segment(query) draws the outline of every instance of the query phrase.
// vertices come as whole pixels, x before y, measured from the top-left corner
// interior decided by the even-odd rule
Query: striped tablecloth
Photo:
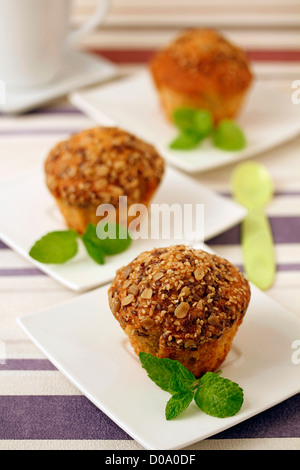
[[[142,449],[139,445],[84,397],[44,356],[16,325],[16,318],[23,314],[37,311],[75,297],[77,294],[65,288],[35,268],[0,241],[0,345],[5,346],[6,362],[0,365],[0,449],[92,449],[133,450]],[[104,26],[86,38],[79,47],[105,56],[119,65],[121,72],[128,73],[143,67],[152,53],[182,28],[199,25],[219,28],[230,38],[243,46],[251,58],[257,79],[267,81],[291,93],[291,82],[300,78],[300,5],[298,0],[230,0],[226,3],[221,0],[207,2],[195,0],[117,0],[112,2],[112,6]],[[277,274],[275,282],[268,294],[300,318],[300,136],[292,141],[255,158],[267,166],[275,182],[275,195],[267,210],[276,244]],[[0,116],[0,177],[4,179],[40,164],[53,144],[71,133],[94,124],[64,99],[23,116],[16,117]],[[188,449],[300,449],[300,394],[226,431],[193,445]],[[209,241],[217,253],[242,266],[242,256],[240,244],[240,227],[238,226]],[[195,177],[200,181],[230,199],[229,179],[234,167],[228,166]],[[95,0],[76,1],[73,19],[74,26],[83,21],[93,8]]]

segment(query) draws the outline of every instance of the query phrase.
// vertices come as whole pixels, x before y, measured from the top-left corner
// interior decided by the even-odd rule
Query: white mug
[[[64,56],[69,46],[73,44],[89,32],[94,29],[104,20],[109,4],[109,0],[99,0],[97,9],[93,16],[81,27],[73,32],[69,32],[69,24],[72,0],[0,0],[0,80],[7,88],[34,87],[43,85],[53,80],[58,74],[63,63]]]

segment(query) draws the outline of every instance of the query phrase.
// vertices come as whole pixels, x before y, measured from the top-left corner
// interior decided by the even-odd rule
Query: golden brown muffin
[[[119,269],[109,289],[109,302],[112,313],[128,336],[135,353],[146,352],[161,358],[170,358],[179,361],[197,377],[208,371],[213,371],[223,362],[230,349],[234,337],[247,309],[250,299],[250,291],[249,284],[239,270],[228,261],[212,254],[181,245],[177,245],[142,253],[127,266]]]
[[[67,225],[80,233],[84,232],[88,223],[96,224],[102,219],[96,215],[96,208],[101,204],[110,204],[114,206],[118,217],[119,213],[119,196],[127,196],[127,207],[136,203],[143,204],[147,206],[159,185],[164,173],[164,160],[157,152],[154,147],[123,130],[111,127],[98,127],[93,129],[85,130],[72,136],[67,140],[59,143],[52,149],[45,162],[46,182],[49,189],[56,201],[66,221]],[[124,213],[119,215],[124,218]],[[128,217],[128,223],[132,220]]]
[[[232,44],[215,31],[204,29],[196,29],[183,32],[165,48],[157,53],[151,61],[150,66],[153,78],[160,96],[161,102],[168,118],[172,121],[172,112],[181,107],[189,107],[210,110],[216,123],[225,118],[234,118],[241,108],[247,91],[252,81],[252,75],[246,55],[241,49]]]

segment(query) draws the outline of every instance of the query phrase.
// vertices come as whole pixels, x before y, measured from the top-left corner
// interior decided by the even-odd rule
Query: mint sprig
[[[241,128],[233,121],[229,119],[222,120],[214,131],[213,136],[213,142],[215,146],[223,150],[228,151],[235,151],[242,150],[246,145],[246,139],[244,134]]]
[[[165,413],[167,421],[173,419],[186,409],[193,400],[200,409],[207,414],[216,417],[223,418],[235,415],[241,409],[243,402],[243,391],[238,384],[220,376],[220,372],[216,373],[210,372],[205,373],[201,378],[196,379],[193,374],[178,361],[167,358],[159,358],[147,353],[141,352],[139,356],[142,366],[146,370],[148,375],[159,387],[173,395],[166,404]]]
[[[198,146],[198,144],[212,132],[213,128],[213,119],[211,113],[206,110],[200,110],[185,107],[174,110],[173,117],[173,121],[181,133],[170,143],[170,148],[182,150],[192,149]]]
[[[63,231],[54,231],[45,235],[33,245],[28,254],[34,259],[45,264],[51,264],[49,263],[60,264],[65,263],[76,255],[78,250],[77,239],[78,233],[72,230],[67,230]]]
[[[111,256],[125,251],[131,245],[131,239],[127,228],[119,226],[118,224],[104,223],[102,227],[99,223],[101,229],[103,228],[102,232],[107,232],[107,237],[101,240],[97,234],[97,226],[92,224],[88,225],[84,234],[81,237],[75,230],[67,230],[50,232],[36,242],[29,251],[29,255],[34,259],[44,264],[61,264],[66,262],[73,258],[78,253],[78,240],[81,239],[89,256],[98,264],[105,264],[105,255]],[[110,238],[109,234],[113,234]]]
[[[173,114],[173,122],[180,132],[178,134],[169,145],[171,149],[178,150],[189,150],[197,148],[199,144],[207,138],[211,138],[213,145],[218,148],[225,151],[238,151],[244,149],[247,143],[245,136],[241,128],[232,119],[223,119],[215,127],[212,115],[208,110],[195,109],[186,107],[182,107],[175,110]]]

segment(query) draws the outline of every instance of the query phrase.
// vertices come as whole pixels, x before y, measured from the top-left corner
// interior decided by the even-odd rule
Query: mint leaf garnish
[[[97,263],[101,265],[105,264],[105,253],[102,248],[99,240],[96,234],[96,226],[92,224],[88,224],[88,225],[85,232],[82,236],[82,241],[85,246],[86,249],[91,258]]]
[[[99,264],[105,264],[105,255],[113,255],[121,253],[129,247],[131,243],[131,238],[126,228],[116,224],[109,224],[109,233],[114,235],[110,238],[101,239],[98,237],[97,230],[100,227],[92,224],[88,224],[85,233],[80,237],[77,232],[71,230],[57,231],[49,233],[36,242],[30,250],[29,255],[36,260],[42,263],[60,264],[64,263],[75,256],[78,250],[77,238],[81,238],[87,252],[92,259]],[[108,224],[104,225],[106,232]]]
[[[243,391],[236,383],[219,376],[220,373],[206,372],[201,378],[196,380],[192,373],[178,361],[167,358],[159,358],[147,353],[141,352],[139,355],[143,368],[147,371],[149,378],[155,382],[158,386],[172,395],[166,405],[165,414],[167,420],[173,419],[186,409],[194,398],[196,403],[201,410],[209,415],[222,418],[235,415],[240,409],[243,403]]]
[[[247,144],[245,136],[241,128],[231,119],[224,119],[215,127],[211,112],[207,110],[196,109],[187,107],[182,107],[177,109],[173,113],[173,122],[179,130],[177,137],[170,143],[169,148],[177,150],[189,150],[194,149],[207,137],[212,136],[213,144],[218,148],[225,151],[235,151],[242,150]]]
[[[173,389],[174,385],[174,382],[172,382],[170,387],[170,381],[174,374],[178,380],[180,380],[184,383],[192,384],[195,378],[180,362],[172,360],[168,358],[158,358],[148,353],[140,352],[139,357],[143,367],[147,371],[149,378],[155,382],[159,387],[166,391],[173,393],[179,391],[179,389]]]
[[[198,134],[192,131],[182,131],[170,144],[170,148],[176,150],[189,150],[197,147],[199,143],[202,139]]]
[[[241,128],[233,121],[228,119],[223,119],[219,124],[215,130],[213,136],[213,142],[215,146],[223,150],[230,151],[235,151],[242,150],[246,145],[246,139],[244,134]]]
[[[170,143],[170,149],[185,150],[196,148],[201,141],[210,134],[213,128],[213,121],[211,113],[206,110],[200,110],[183,107],[174,111],[173,116],[173,121],[180,131],[179,135]]]
[[[182,107],[174,111],[173,116],[173,120],[175,124],[181,131],[186,132],[191,132],[197,135],[200,140],[205,137],[209,135],[213,128],[213,119],[211,113],[207,110],[200,110],[186,107]]]
[[[201,387],[198,388],[195,394],[195,401],[200,409],[209,415],[222,418],[235,415],[241,408],[243,401],[243,390],[236,383],[211,372],[207,372],[200,380]]]
[[[108,223],[99,223],[96,229],[95,236],[97,239],[99,245],[105,254],[110,255],[115,255],[120,253],[126,250],[130,246],[132,241],[127,228],[123,226],[118,224]]]
[[[175,394],[168,400],[165,410],[165,415],[167,420],[170,420],[175,418],[176,417],[187,408],[193,399],[194,395],[193,391],[187,389],[187,390],[182,391]]]
[[[51,232],[44,236],[33,245],[28,254],[34,259],[45,264],[61,264],[66,262],[72,258],[77,254],[78,248],[77,240],[78,234],[72,230],[68,230],[64,231],[57,231]]]

